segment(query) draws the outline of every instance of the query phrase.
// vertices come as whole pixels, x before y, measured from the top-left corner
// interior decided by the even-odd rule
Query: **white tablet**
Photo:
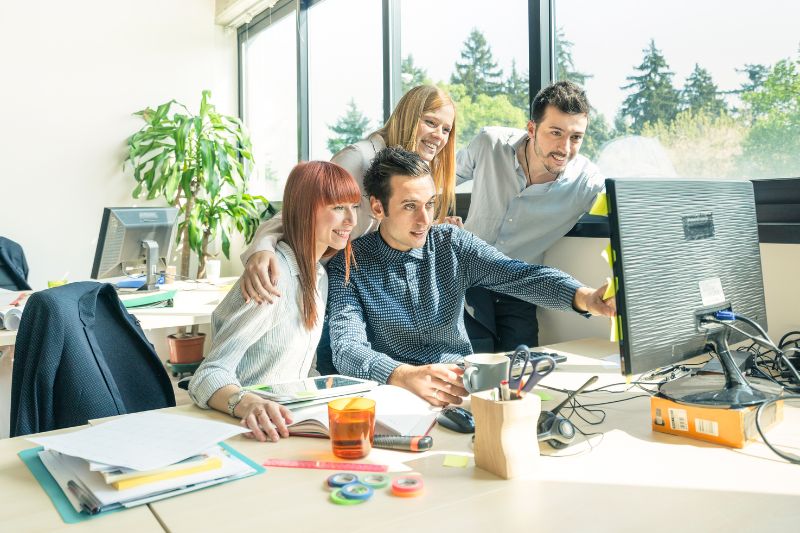
[[[283,404],[287,404],[325,398],[362,393],[370,390],[378,386],[378,382],[340,375],[323,376],[311,377],[295,381],[266,385],[258,385],[244,388],[263,397]]]

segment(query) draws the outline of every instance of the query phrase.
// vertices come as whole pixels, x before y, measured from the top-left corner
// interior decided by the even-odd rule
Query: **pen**
[[[74,494],[84,509],[90,514],[97,514],[100,510],[100,502],[90,492],[79,485],[74,480],[69,480],[67,484],[68,489]]]
[[[431,448],[433,444],[433,440],[431,436],[404,436],[382,435],[375,435],[373,439],[373,446],[377,448],[384,448],[397,450],[419,452],[427,450]]]
[[[501,387],[501,397],[502,401],[506,401],[510,400],[510,398],[509,385],[508,380],[503,380],[502,379],[500,389]]]

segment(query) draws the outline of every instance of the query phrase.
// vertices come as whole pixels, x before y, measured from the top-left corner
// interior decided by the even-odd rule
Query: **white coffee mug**
[[[500,386],[501,381],[508,379],[508,372],[510,360],[506,355],[500,354],[472,354],[464,358],[465,366],[465,370],[463,376],[463,383],[466,390],[470,393],[493,389]]]

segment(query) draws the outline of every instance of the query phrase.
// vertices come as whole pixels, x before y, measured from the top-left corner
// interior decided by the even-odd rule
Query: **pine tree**
[[[419,85],[430,84],[431,80],[428,78],[427,71],[421,67],[417,67],[414,63],[413,56],[409,54],[407,57],[402,60],[401,65],[402,94],[404,94],[409,90]]]
[[[743,68],[739,69],[734,69],[738,72],[747,74],[748,81],[742,83],[740,90],[736,91],[740,93],[747,92],[751,92],[763,86],[765,80],[769,74],[771,69],[769,65],[755,64],[745,64]]]
[[[622,114],[632,120],[631,127],[635,133],[639,133],[645,124],[661,121],[665,123],[671,122],[679,111],[679,91],[673,87],[672,82],[673,71],[671,72],[662,53],[656,47],[652,38],[649,47],[643,50],[645,55],[641,64],[634,68],[642,74],[625,77],[631,83],[620,88],[634,91],[626,97],[621,108]]]
[[[482,33],[474,27],[465,42],[460,54],[462,61],[456,63],[456,71],[451,77],[451,83],[464,85],[468,95],[474,100],[478,95],[483,94],[494,96],[503,93],[502,71],[494,60],[491,49]]]
[[[520,108],[527,115],[529,112],[529,81],[527,73],[520,75],[517,70],[515,60],[512,60],[511,72],[504,84],[504,91],[511,103],[516,107]]]
[[[563,28],[559,28],[556,35],[555,48],[557,71],[556,76],[557,80],[566,80],[571,81],[579,85],[584,86],[587,80],[593,76],[577,71],[572,54],[573,42],[566,39]]]
[[[714,115],[718,115],[727,112],[727,106],[723,99],[719,96],[719,91],[710,74],[707,70],[695,64],[694,70],[687,79],[682,93],[683,107],[693,113],[706,112]]]
[[[351,99],[345,114],[337,120],[335,124],[327,126],[336,134],[336,137],[332,137],[327,140],[327,147],[331,154],[335,154],[345,147],[358,141],[364,137],[369,125],[369,119],[365,117],[357,107],[354,101]]]

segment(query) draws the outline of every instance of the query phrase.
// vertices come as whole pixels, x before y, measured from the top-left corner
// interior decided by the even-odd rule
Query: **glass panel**
[[[456,101],[457,113],[457,149],[465,146],[483,127],[497,125],[524,129],[528,116],[528,0],[506,0],[500,9],[482,0],[403,0],[401,7],[401,43],[403,88],[404,92],[421,83],[434,83],[446,89]],[[457,188],[457,192],[469,192],[472,184],[471,180]]]
[[[607,176],[643,175],[736,178],[800,176],[800,53],[796,28],[800,15],[800,4],[775,0],[764,0],[756,5],[750,0],[676,0],[648,4],[645,11],[637,0],[556,0],[557,62],[559,77],[584,83],[595,110],[581,153],[595,160]]]
[[[326,0],[311,7],[308,12],[309,57],[310,154],[312,159],[327,160],[342,148],[365,137],[382,125],[382,25],[381,2],[373,0]]]
[[[249,38],[244,47],[244,121],[250,132],[252,139],[256,171],[251,179],[250,190],[252,194],[262,194],[271,201],[281,201],[285,182],[291,169],[298,161],[297,124],[297,84],[295,14],[292,12]]]

